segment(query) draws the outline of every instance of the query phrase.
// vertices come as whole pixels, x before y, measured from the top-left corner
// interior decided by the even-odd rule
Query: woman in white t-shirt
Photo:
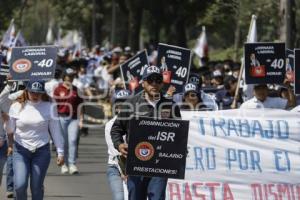
[[[44,86],[44,82],[40,81],[30,81],[27,85],[24,95],[24,102],[17,102],[12,105],[9,111],[9,116],[10,118],[6,128],[7,134],[14,134],[13,156],[14,178],[16,197],[19,200],[27,200],[27,189],[30,176],[30,186],[33,200],[42,200],[44,195],[43,188],[43,184],[46,173],[50,163],[50,153],[49,142],[50,138],[49,133],[51,134],[57,149],[58,156],[57,159],[57,164],[61,166],[64,162],[64,152],[63,148],[64,140],[60,131],[59,120],[58,122],[56,107],[49,101],[48,97],[45,93]],[[10,141],[8,146],[12,147],[12,143]]]

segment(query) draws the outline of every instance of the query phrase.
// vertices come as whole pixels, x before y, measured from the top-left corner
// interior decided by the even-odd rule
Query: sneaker
[[[70,165],[69,166],[69,173],[72,174],[78,174],[78,167],[77,169],[76,165],[72,164]]]
[[[61,173],[64,174],[68,173],[69,171],[68,167],[65,165],[64,164],[61,168]]]
[[[6,192],[6,197],[9,198],[14,198],[14,192],[8,192],[10,191]]]

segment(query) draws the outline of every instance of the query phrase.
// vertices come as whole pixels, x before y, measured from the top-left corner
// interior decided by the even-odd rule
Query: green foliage
[[[208,41],[210,49],[210,60],[219,59],[232,58],[236,51],[233,46],[237,41],[238,56],[241,55],[243,44],[246,40],[252,13],[257,16],[257,21],[258,41],[274,41],[279,39],[280,15],[278,11],[280,0],[174,0],[62,0],[0,0],[0,33],[3,33],[7,28],[11,19],[15,18],[17,28],[21,28],[27,40],[32,44],[40,44],[44,43],[49,25],[53,24],[54,34],[60,27],[64,30],[77,30],[82,33],[89,46],[92,42],[92,20],[94,15],[96,24],[96,42],[100,44],[104,45],[106,41],[111,41],[113,23],[112,18],[112,14],[113,2],[115,2],[116,15],[115,28],[115,43],[112,45],[127,45],[134,40],[138,41],[140,35],[144,43],[154,43],[163,42],[193,48],[195,40],[201,32],[201,26],[206,25]],[[300,8],[300,0],[296,0],[296,25],[300,24]],[[296,32],[296,39],[300,44],[300,33]],[[238,32],[240,37],[236,37]]]
[[[233,55],[235,54],[235,49],[232,47],[230,47],[225,49],[221,49],[211,50],[210,53],[210,60],[224,60],[229,59],[233,60],[234,59]],[[243,48],[239,48],[238,51],[238,55],[237,53],[238,58],[242,58],[243,54]]]
[[[12,18],[14,17],[18,17],[18,15],[16,15],[20,12],[21,6],[21,0],[0,0],[0,38],[2,38],[2,34],[6,31],[9,25]]]

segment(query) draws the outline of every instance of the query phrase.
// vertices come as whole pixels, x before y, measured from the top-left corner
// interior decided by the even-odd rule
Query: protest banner
[[[138,117],[138,119],[132,119],[129,126],[130,128],[129,134],[128,155],[126,165],[126,173],[130,175],[135,175],[157,177],[163,177],[183,179],[184,178],[186,158],[187,148],[187,143],[189,122],[183,120],[161,119],[162,120],[145,117]]]
[[[279,84],[283,83],[285,76],[285,71],[286,67],[285,63],[286,59],[285,52],[285,43],[247,43],[244,45],[244,49],[245,55],[244,53],[245,67],[245,74],[246,84],[267,84],[271,83],[274,84]]]
[[[295,78],[294,83],[294,88],[295,94],[300,94],[300,49],[294,49],[294,57],[295,55],[294,64],[294,72],[295,74],[294,73]]]
[[[0,83],[2,83],[2,84],[6,82],[7,78],[7,77],[9,74],[9,66],[4,64],[1,64],[0,71]]]
[[[29,47],[16,47],[12,49],[12,55],[10,63],[10,72],[13,80],[44,80],[53,79],[56,65],[57,47],[53,46],[31,46]]]
[[[184,120],[190,120],[188,144],[188,152],[186,164],[185,180],[179,180],[169,179],[166,196],[168,200],[220,199],[225,200],[265,200],[269,199],[296,200],[300,199],[300,141],[299,137],[300,127],[300,114],[284,110],[270,109],[261,110],[253,109],[238,109],[234,110],[203,112],[186,111],[181,113]]]
[[[121,74],[125,84],[125,88],[136,94],[143,90],[142,83],[141,85],[142,80],[142,76],[145,68],[149,65],[147,57],[148,57],[147,54],[146,50],[144,50],[139,53],[125,62],[126,63],[121,64],[120,67]]]
[[[10,94],[14,93],[20,90],[25,90],[26,86],[24,82],[22,81],[13,81],[10,92]]]
[[[191,54],[191,50],[180,47],[165,44],[159,43],[158,48],[158,55],[157,60],[158,64],[157,64],[160,68],[163,74],[163,78],[164,86],[163,91],[167,91],[170,86],[174,86],[176,89],[174,93],[178,93],[182,92],[183,88],[183,87],[187,82],[189,75],[190,70]]]
[[[294,51],[289,49],[286,49],[286,73],[285,77],[289,82],[293,83],[294,81],[294,60],[295,56],[294,55]]]

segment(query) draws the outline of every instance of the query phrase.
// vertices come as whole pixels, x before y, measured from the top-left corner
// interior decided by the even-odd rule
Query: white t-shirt
[[[118,159],[117,161],[116,156],[121,155],[114,147],[111,137],[110,133],[111,131],[111,129],[117,117],[117,114],[116,116],[106,123],[105,128],[105,138],[107,145],[108,149],[108,153],[109,157],[108,160],[108,164],[113,165],[118,165]]]
[[[27,101],[23,109],[21,109],[21,104],[17,102],[13,104],[10,108],[9,112],[10,120],[6,129],[8,133],[14,133],[14,140],[19,144],[29,150],[32,151],[49,143],[50,138],[49,134],[49,130],[57,148],[58,155],[62,156],[64,152],[64,141],[63,137],[61,133],[60,125],[58,120],[56,107],[54,103],[41,101],[43,102],[34,103],[30,101]]]
[[[243,103],[240,107],[242,109],[247,108],[245,109],[262,108],[269,108],[282,109],[286,109],[287,103],[288,102],[287,99],[285,99],[278,97],[267,97],[265,101],[263,102],[262,102],[259,100],[254,96],[254,97],[250,99]]]
[[[54,91],[58,85],[63,81],[61,80],[53,79],[45,83],[45,90],[48,95],[52,98],[53,98]]]

